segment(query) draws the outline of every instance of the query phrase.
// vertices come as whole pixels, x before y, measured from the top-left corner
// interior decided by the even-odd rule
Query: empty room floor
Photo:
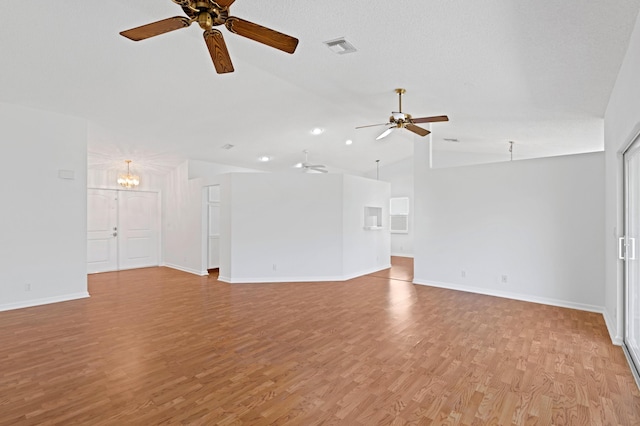
[[[620,347],[612,346],[602,316],[598,314],[423,286],[375,274],[343,282],[318,283],[224,284],[211,277],[199,277],[164,267],[91,275],[88,282],[92,298],[0,313],[0,425],[84,424],[89,425],[154,425],[158,424],[231,425],[289,424],[294,425],[524,424],[555,425],[640,424],[640,395]]]

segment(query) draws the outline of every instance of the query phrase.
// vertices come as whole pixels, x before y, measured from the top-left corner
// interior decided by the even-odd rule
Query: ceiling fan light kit
[[[222,32],[212,27],[224,25],[228,31],[291,54],[295,52],[298,43],[298,39],[240,18],[229,15],[229,8],[236,0],[171,0],[181,7],[187,16],[177,16],[120,32],[122,36],[134,41],[139,41],[169,32],[188,27],[195,21],[204,31],[203,36],[217,73],[221,74],[233,72],[234,68]]]
[[[358,129],[377,126],[388,126],[388,128],[375,139],[379,140],[389,135],[396,128],[408,130],[422,137],[427,136],[431,132],[415,124],[448,121],[448,117],[446,115],[414,118],[409,114],[402,112],[402,95],[407,91],[403,88],[398,88],[394,91],[398,94],[399,100],[399,108],[397,112],[392,112],[388,122],[380,124],[361,126],[355,128]]]

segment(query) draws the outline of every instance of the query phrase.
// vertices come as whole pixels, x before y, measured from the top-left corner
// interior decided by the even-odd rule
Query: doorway
[[[625,311],[624,316],[624,347],[635,370],[636,376],[640,368],[640,270],[636,243],[640,233],[640,137],[638,137],[624,153],[624,212],[625,216],[624,227],[624,236],[620,238],[619,244],[620,258],[624,260],[624,268],[625,272],[624,307]]]
[[[110,190],[106,189],[89,189],[87,199],[87,273],[94,273],[155,266],[159,265],[160,242],[158,194],[154,192]]]
[[[407,257],[391,256],[391,268],[380,271],[370,274],[372,276],[410,282],[413,282],[414,274],[414,259]]]

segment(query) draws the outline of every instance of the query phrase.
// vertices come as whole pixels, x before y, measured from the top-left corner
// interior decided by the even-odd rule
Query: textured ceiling
[[[640,8],[640,0],[594,1],[575,0],[557,1],[492,0],[483,2],[406,0],[391,3],[374,0],[349,1],[237,0],[231,7],[231,14],[300,38],[298,50],[292,56],[223,30],[236,72],[224,75],[215,74],[198,25],[136,43],[117,35],[120,31],[182,13],[180,8],[169,0],[117,0],[103,1],[29,2],[3,2],[0,6],[0,102],[13,103],[88,118],[90,165],[107,168],[128,158],[160,172],[186,158],[278,171],[291,170],[291,166],[303,159],[302,151],[308,148],[311,163],[325,163],[330,170],[364,172],[375,168],[375,159],[385,165],[412,155],[413,134],[402,130],[381,141],[373,140],[384,128],[354,130],[356,126],[384,122],[397,106],[396,87],[407,88],[402,110],[416,116],[448,114],[451,122],[432,124],[436,161],[439,152],[507,160],[508,140],[516,141],[518,159],[603,150],[603,115]],[[345,36],[359,51],[349,55],[335,55],[321,42]],[[312,136],[308,131],[317,126],[326,129],[321,136]],[[266,154],[274,161],[260,164],[257,159]],[[233,150],[222,150],[224,144],[234,144]]]

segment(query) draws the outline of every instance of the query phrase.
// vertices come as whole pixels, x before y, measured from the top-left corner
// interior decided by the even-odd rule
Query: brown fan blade
[[[423,137],[431,133],[430,131],[423,128],[410,123],[404,124],[406,129],[419,135]]]
[[[166,19],[138,27],[120,32],[121,35],[134,41],[139,41],[159,35],[176,30],[190,26],[191,22],[190,18],[179,16]]]
[[[225,24],[229,31],[269,46],[291,54],[294,53],[298,43],[298,39],[292,37],[276,31],[236,17],[230,17],[226,20]]]
[[[389,125],[393,123],[384,123],[380,124],[368,125],[356,127],[355,129],[359,129],[363,128],[374,127],[385,125]]]
[[[445,115],[441,115],[443,116],[437,116],[418,118],[412,118],[411,121],[413,123],[423,123],[440,122],[447,121],[449,120],[447,116]]]
[[[235,1],[236,0],[214,0],[215,3],[223,8],[227,8],[232,5]]]
[[[220,74],[233,72],[234,70],[222,33],[215,29],[213,29],[204,31],[204,37],[217,73]]]

